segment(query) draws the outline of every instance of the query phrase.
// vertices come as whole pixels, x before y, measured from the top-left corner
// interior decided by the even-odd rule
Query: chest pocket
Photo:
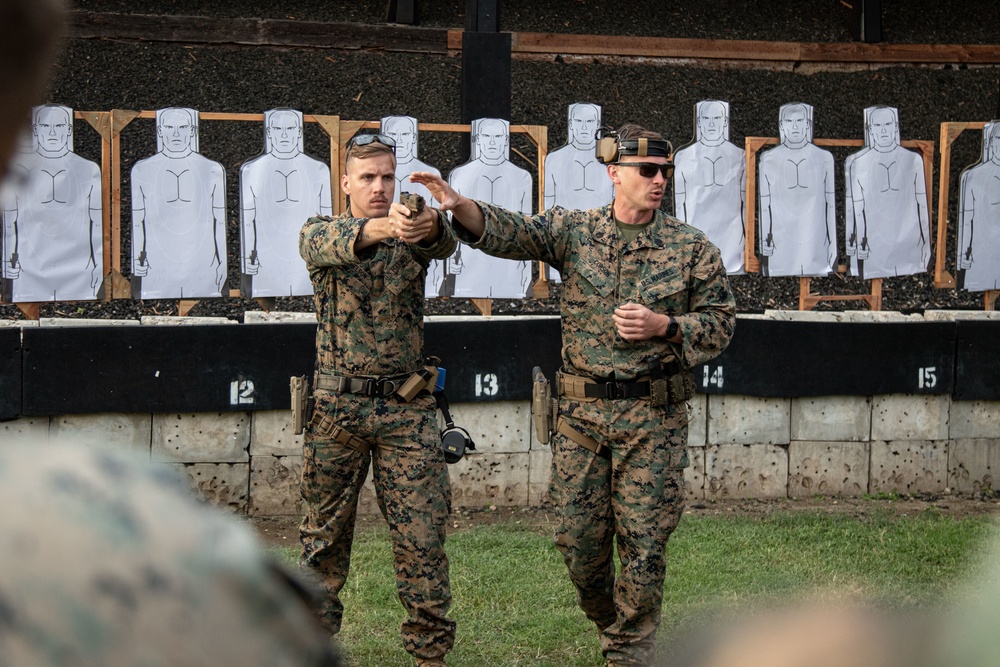
[[[687,280],[684,272],[676,269],[668,269],[659,273],[644,281],[642,289],[643,297],[647,306],[657,312],[664,312],[670,314],[682,314],[687,312],[688,296],[688,289]]]
[[[397,245],[394,249],[391,259],[385,273],[385,289],[394,295],[398,295],[413,282],[420,279],[424,268],[412,256],[408,250]],[[421,286],[421,293],[424,291]]]
[[[585,294],[590,290],[596,292],[603,298],[607,298],[612,295],[616,287],[617,277],[614,272],[613,267],[599,257],[596,251],[607,252],[607,248],[600,245],[588,250],[583,250],[581,256],[574,266],[577,275],[576,279],[580,291]]]

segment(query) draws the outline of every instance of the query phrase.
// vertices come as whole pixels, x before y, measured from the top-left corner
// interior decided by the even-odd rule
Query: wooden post
[[[934,286],[939,288],[956,287],[956,278],[945,270],[947,247],[948,210],[950,194],[951,146],[961,133],[967,130],[976,129],[981,130],[986,126],[986,122],[947,122],[941,124],[940,137],[941,158],[938,195],[937,238],[935,254]]]
[[[111,213],[111,298],[129,298],[131,294],[131,288],[129,280],[122,275],[121,268],[122,249],[121,244],[121,142],[120,133],[127,125],[140,115],[139,111],[119,110],[112,110],[112,125],[111,148],[112,152],[111,189],[110,199],[112,208]]]
[[[102,139],[101,177],[102,185],[102,263],[104,273],[103,296],[103,301],[110,301],[113,296],[113,268],[120,269],[120,251],[117,255],[113,254],[113,245],[120,248],[120,233],[117,243],[112,242],[111,212],[112,206],[110,181],[113,170],[112,150],[113,122],[111,112],[76,112],[75,117],[85,119],[100,135]],[[112,264],[116,256],[117,267]]]
[[[16,306],[21,313],[29,320],[37,321],[40,316],[40,303],[15,303]]]
[[[178,316],[182,317],[187,316],[190,311],[199,301],[195,299],[182,299],[178,301]]]
[[[1000,294],[1000,290],[989,290],[984,292],[984,310],[991,311],[995,309],[995,304],[997,299]]]
[[[491,316],[492,312],[492,299],[486,298],[471,298],[470,300],[475,308],[484,316]]]

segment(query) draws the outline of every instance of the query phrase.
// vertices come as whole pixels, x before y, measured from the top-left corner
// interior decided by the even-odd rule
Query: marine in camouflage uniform
[[[186,667],[333,667],[340,664],[303,587],[269,558],[250,529],[235,518],[195,501],[171,470],[143,465],[114,451],[90,448],[91,443],[37,443],[0,447],[0,593],[0,667],[124,667],[182,665]]]
[[[300,529],[303,562],[320,577],[327,592],[322,618],[332,633],[339,631],[344,610],[339,595],[348,575],[358,499],[371,462],[378,503],[389,525],[398,595],[408,615],[401,628],[403,645],[422,664],[437,664],[454,644],[455,624],[446,615],[451,601],[445,543],[445,524],[450,508],[450,489],[432,395],[423,390],[409,402],[391,391],[405,377],[423,368],[424,279],[429,261],[449,257],[458,243],[443,214],[431,208],[411,217],[407,208],[393,202],[395,162],[389,137],[380,137],[364,145],[349,143],[343,187],[351,197],[350,211],[337,217],[311,217],[301,230],[299,247],[311,276],[318,316],[317,347],[317,377],[340,382],[339,378],[351,378],[340,391],[316,381],[314,416],[305,436],[302,493],[308,510]]]
[[[718,249],[698,230],[658,211],[667,176],[659,168],[668,158],[645,157],[657,166],[653,177],[642,176],[634,166],[611,164],[607,170],[616,187],[616,201],[602,208],[575,212],[556,207],[530,217],[464,198],[431,177],[416,176],[466,229],[458,229],[460,239],[489,254],[514,259],[543,261],[561,271],[564,283],[561,305],[563,375],[619,387],[650,379],[650,358],[658,356],[667,368],[678,361],[683,372],[722,353],[734,331],[735,302]],[[597,454],[560,431],[553,436],[550,495],[561,516],[554,542],[564,557],[583,612],[597,625],[607,665],[648,665],[654,656],[656,631],[660,621],[667,540],[679,521],[685,501],[683,470],[688,464],[686,454],[688,414],[685,401],[674,396],[664,405],[653,405],[647,396],[630,398],[562,396],[559,401],[559,420],[598,449]],[[659,137],[634,126],[622,136]],[[622,568],[616,578],[612,554],[615,540]]]

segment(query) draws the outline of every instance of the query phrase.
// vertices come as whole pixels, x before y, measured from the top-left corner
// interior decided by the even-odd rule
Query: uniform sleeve
[[[460,225],[455,224],[459,240],[492,256],[523,261],[536,259],[561,269],[566,246],[565,242],[568,218],[573,213],[557,206],[533,217],[478,201],[476,203],[483,212],[485,220],[485,230],[481,238],[477,239]]]
[[[683,361],[689,367],[709,361],[723,352],[731,340],[735,326],[735,298],[731,290],[719,250],[706,240],[699,243],[692,260],[691,283],[689,294],[689,313],[676,317],[683,339],[682,347]]]
[[[354,244],[363,224],[368,219],[360,218],[320,216],[309,218],[300,232],[299,253],[309,266],[333,266],[360,263],[354,251]]]
[[[457,246],[457,237],[455,229],[449,223],[447,215],[438,210],[438,224],[440,231],[438,238],[431,244],[418,243],[413,246],[417,254],[428,260],[439,259],[444,259],[450,256],[455,250]]]

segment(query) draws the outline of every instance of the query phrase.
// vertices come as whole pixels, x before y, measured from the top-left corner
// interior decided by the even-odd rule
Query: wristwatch
[[[665,338],[672,339],[677,333],[679,328],[679,324],[673,317],[669,317],[669,322],[665,334]]]

